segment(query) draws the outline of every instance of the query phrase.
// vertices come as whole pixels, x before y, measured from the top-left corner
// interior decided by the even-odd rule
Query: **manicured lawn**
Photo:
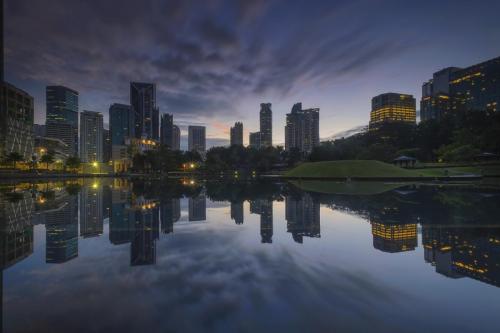
[[[285,173],[285,177],[300,177],[305,178],[309,177],[322,178],[371,177],[382,178],[429,177],[449,176],[470,175],[500,175],[500,166],[496,165],[461,167],[437,168],[405,169],[383,162],[371,160],[344,160],[342,161],[332,161],[308,163],[304,163]]]

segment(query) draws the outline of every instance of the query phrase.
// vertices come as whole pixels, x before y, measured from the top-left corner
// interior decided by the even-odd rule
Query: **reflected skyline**
[[[500,194],[494,191],[448,190],[429,188],[401,188],[370,196],[329,195],[302,191],[289,184],[277,183],[272,185],[251,183],[215,184],[200,182],[196,187],[179,185],[178,183],[158,184],[136,181],[103,179],[99,181],[81,180],[74,183],[55,183],[20,185],[0,192],[1,218],[1,244],[2,272],[35,259],[37,251],[45,251],[41,265],[64,267],[68,264],[78,265],[90,258],[89,245],[92,241],[98,252],[116,249],[122,253],[116,264],[139,270],[166,265],[165,257],[180,250],[179,246],[190,239],[224,237],[225,232],[219,223],[223,223],[237,234],[245,232],[248,236],[247,242],[274,251],[289,247],[305,253],[319,246],[340,246],[339,242],[332,242],[332,236],[342,232],[337,216],[350,216],[363,225],[361,237],[367,255],[383,255],[388,259],[418,255],[418,269],[432,269],[432,274],[452,280],[472,280],[489,286],[500,287],[500,226],[494,217],[500,208],[495,204]],[[471,203],[487,212],[472,219],[469,210]],[[186,259],[194,255],[184,248]],[[179,265],[179,261],[171,261],[168,265]],[[432,207],[433,213],[421,207]],[[43,237],[35,237],[36,229]],[[338,229],[332,234],[331,230],[332,226]],[[331,219],[331,213],[336,214],[336,219]],[[35,239],[42,243],[37,248]]]

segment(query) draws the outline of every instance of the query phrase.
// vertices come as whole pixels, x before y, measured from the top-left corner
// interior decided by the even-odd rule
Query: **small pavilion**
[[[400,167],[405,168],[407,168],[414,167],[417,161],[417,159],[412,157],[405,156],[403,155],[393,160],[393,164]]]

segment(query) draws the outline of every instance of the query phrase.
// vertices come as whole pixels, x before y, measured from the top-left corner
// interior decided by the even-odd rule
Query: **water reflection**
[[[186,181],[166,183],[119,179],[94,180],[82,180],[33,184],[23,184],[2,187],[0,193],[0,256],[2,271],[23,261],[34,253],[34,226],[45,225],[45,264],[62,264],[70,262],[79,257],[79,245],[97,238],[101,240],[107,232],[110,245],[130,247],[130,266],[157,265],[157,244],[161,237],[175,238],[175,231],[178,225],[207,221],[207,203],[223,202],[232,225],[242,229],[245,225],[245,204],[251,214],[257,214],[260,234],[255,234],[261,243],[275,247],[276,237],[284,237],[275,228],[283,226],[274,222],[274,207],[277,202],[284,204],[287,241],[302,247],[308,239],[321,239],[321,207],[363,218],[370,225],[373,249],[384,253],[405,255],[417,249],[420,234],[423,253],[422,262],[435,267],[436,273],[451,279],[469,278],[500,288],[500,224],[498,220],[500,191],[465,187],[441,188],[433,186],[407,186],[369,195],[322,193],[302,190],[289,183],[250,182],[232,183],[208,182],[185,183]]]

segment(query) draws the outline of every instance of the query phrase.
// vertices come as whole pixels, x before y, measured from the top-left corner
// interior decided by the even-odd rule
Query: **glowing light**
[[[195,166],[192,162],[190,165],[190,168],[194,168]]]
[[[98,167],[98,163],[97,162],[93,162],[92,165],[94,167]]]
[[[93,189],[97,189],[99,185],[97,182],[95,183],[93,183],[92,186]]]

